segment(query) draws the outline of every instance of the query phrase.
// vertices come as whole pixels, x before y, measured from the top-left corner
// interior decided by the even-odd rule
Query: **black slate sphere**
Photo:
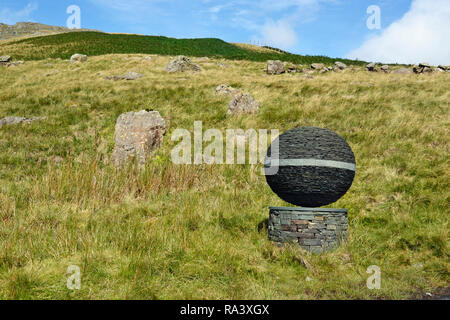
[[[334,203],[345,194],[351,186],[355,175],[356,167],[354,154],[345,140],[337,134],[327,129],[312,127],[298,127],[290,130],[282,134],[272,143],[267,152],[265,164],[266,179],[271,189],[283,200],[294,205],[314,208]],[[279,144],[279,157],[272,154],[277,139]],[[278,169],[277,173],[273,174],[274,167]]]

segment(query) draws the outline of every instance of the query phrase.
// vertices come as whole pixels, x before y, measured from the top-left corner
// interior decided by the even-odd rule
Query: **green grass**
[[[264,63],[248,61],[225,61],[229,68],[220,68],[218,60],[198,61],[205,71],[193,74],[169,74],[163,70],[171,58],[154,55],[149,62],[139,55],[91,56],[86,63],[75,66],[64,60],[27,61],[21,67],[1,69],[0,118],[8,115],[45,117],[31,124],[0,128],[0,299],[371,299],[390,298],[405,299],[448,288],[450,279],[448,230],[449,210],[449,124],[448,109],[450,78],[448,74],[395,76],[390,74],[371,74],[358,70],[314,75],[314,79],[306,79],[299,75],[266,76],[263,71]],[[349,209],[349,240],[340,249],[320,255],[307,253],[294,246],[279,248],[267,240],[267,230],[257,228],[268,216],[268,207],[287,205],[272,192],[259,172],[260,165],[177,166],[171,163],[170,152],[175,144],[170,138],[174,128],[185,128],[191,131],[195,120],[202,120],[204,128],[278,129],[282,132],[293,127],[310,125],[328,128],[344,136],[355,152],[358,168],[353,186],[345,196],[332,206]],[[133,166],[119,171],[110,164],[115,122],[120,113],[155,108],[167,120],[168,128],[163,145],[140,171]],[[215,86],[226,82],[252,94],[261,104],[261,111],[255,115],[227,116],[227,98],[215,95]],[[79,265],[82,275],[80,292],[66,289],[66,270],[69,265]],[[366,269],[371,265],[381,266],[382,285],[380,290],[368,290]],[[103,75],[122,74],[129,70],[138,70],[145,76],[137,81],[117,82],[103,80]],[[55,68],[61,72],[52,76],[43,76]]]
[[[137,53],[146,54],[177,55],[217,57],[236,60],[262,61],[273,60],[281,60],[299,64],[310,64],[316,62],[332,64],[336,61],[341,61],[348,64],[361,65],[365,62],[343,59],[334,59],[322,56],[304,56],[292,54],[285,52],[260,52],[239,47],[218,39],[177,39],[159,36],[148,36],[100,33],[101,32],[76,32],[30,38],[13,42],[8,46],[0,47],[0,54],[8,54],[19,60],[39,60],[49,58],[55,58],[68,59],[75,52],[86,54],[90,56],[109,54],[128,54]]]

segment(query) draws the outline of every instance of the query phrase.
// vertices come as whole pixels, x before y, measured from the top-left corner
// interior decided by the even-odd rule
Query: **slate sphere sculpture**
[[[352,185],[356,170],[355,158],[351,148],[342,137],[330,130],[316,127],[300,127],[289,130],[278,137],[268,149],[265,161],[266,180],[272,190],[283,200],[297,206],[314,208],[334,203],[344,195]],[[279,155],[271,153],[276,150],[277,139],[278,143]]]

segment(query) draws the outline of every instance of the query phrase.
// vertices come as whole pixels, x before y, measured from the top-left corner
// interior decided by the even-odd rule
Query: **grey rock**
[[[7,55],[3,56],[0,56],[0,63],[6,63],[11,61],[11,57]]]
[[[188,57],[184,56],[179,56],[174,59],[170,61],[166,68],[166,71],[170,73],[176,72],[180,72],[191,71],[198,72],[202,70],[200,66],[192,62]]]
[[[314,63],[312,64],[311,65],[311,69],[318,70],[323,70],[321,69],[325,68],[324,64],[320,63]]]
[[[143,75],[139,73],[133,72],[127,72],[126,74],[119,76],[106,76],[105,79],[108,80],[118,81],[119,80],[127,80],[129,81],[138,79],[143,77]]]
[[[278,75],[286,72],[285,65],[284,63],[279,60],[270,60],[268,61],[267,62],[267,68],[266,70],[267,74],[272,75]]]
[[[79,54],[78,53],[73,55],[72,55],[70,59],[70,62],[73,63],[79,63],[86,62],[87,60],[87,55]]]
[[[239,92],[240,93],[235,94],[229,104],[228,113],[229,114],[236,114],[245,113],[250,114],[257,113],[259,110],[259,104],[251,95],[247,93],[243,93]]]
[[[341,62],[337,61],[334,65],[336,69],[343,70],[347,68],[347,65]]]
[[[216,94],[221,95],[227,95],[232,96],[240,92],[239,90],[234,88],[230,86],[225,84],[220,84],[216,89]]]
[[[27,118],[23,117],[10,116],[0,119],[0,127],[7,125],[14,125],[23,123],[28,124],[34,121],[41,119],[42,118],[37,117]]]
[[[116,122],[114,138],[115,146],[112,157],[113,164],[118,167],[127,163],[130,158],[136,157],[138,163],[142,165],[146,162],[152,152],[161,146],[166,129],[165,121],[157,110],[148,112],[143,110],[138,112],[130,112],[120,115]]]
[[[370,64],[366,65],[366,70],[372,72],[376,72],[378,71],[376,67],[376,64],[374,63],[368,63]]]
[[[391,68],[387,65],[384,65],[380,67],[380,70],[383,72],[388,73],[390,69]]]
[[[402,68],[400,69],[394,70],[393,69],[392,74],[401,75],[406,75],[411,74],[414,72],[410,69],[406,68]]]
[[[419,64],[419,67],[424,68],[431,68],[431,65],[429,63],[423,62]]]

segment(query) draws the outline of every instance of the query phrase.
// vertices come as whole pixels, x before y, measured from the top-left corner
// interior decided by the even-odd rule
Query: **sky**
[[[51,25],[65,26],[68,18],[67,8],[72,5],[80,7],[81,27],[109,32],[132,33],[151,35],[160,35],[179,38],[195,38],[214,37],[230,42],[250,43],[277,47],[293,53],[334,57],[344,57],[376,62],[412,64],[422,62],[450,65],[450,0],[261,0],[257,1],[243,0],[220,1],[214,0],[59,0],[0,0],[0,23],[12,24],[23,21],[38,22]]]

